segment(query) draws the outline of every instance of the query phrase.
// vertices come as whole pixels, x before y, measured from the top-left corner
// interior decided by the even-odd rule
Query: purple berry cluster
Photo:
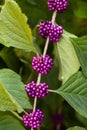
[[[51,21],[47,21],[45,22],[40,22],[39,29],[39,33],[42,38],[47,38],[49,35],[49,40],[52,42],[58,42],[62,33],[63,33],[63,29],[62,26],[55,25],[55,23],[53,26]]]
[[[45,97],[48,93],[48,85],[45,83],[41,83],[37,86],[35,82],[33,80],[32,82],[27,84],[25,88],[26,91],[28,95],[32,97],[33,99],[36,95],[38,98],[42,98]]]
[[[28,112],[28,114],[25,114],[23,115],[23,121],[25,126],[27,126],[27,127],[36,128],[40,127],[41,124],[44,118],[44,115],[43,112],[40,109],[37,109],[36,111],[33,112],[32,110]],[[28,115],[29,114],[29,115]]]
[[[44,75],[48,74],[51,69],[53,65],[53,61],[51,57],[48,55],[47,54],[44,58],[43,55],[38,55],[40,56],[34,56],[32,62],[32,66],[33,68],[36,72],[41,74]]]
[[[53,11],[56,10],[60,13],[67,9],[68,5],[68,4],[67,0],[48,0],[48,6],[49,10]]]

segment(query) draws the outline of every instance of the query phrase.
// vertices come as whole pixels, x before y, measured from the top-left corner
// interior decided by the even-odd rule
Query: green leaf
[[[79,72],[75,74],[71,77],[69,79],[63,86],[59,88],[56,92],[62,96],[76,111],[81,115],[87,118],[87,80],[83,75],[81,72]]]
[[[19,75],[12,71],[8,69],[4,69],[0,70],[0,77],[1,87],[0,85],[2,93],[0,95],[0,102],[2,102],[0,105],[0,109],[1,111],[5,111],[9,110],[7,111],[17,110],[18,112],[22,112],[23,110],[23,108],[28,109],[32,108],[31,107],[30,103],[29,102],[28,97],[25,91],[24,86],[24,85],[21,81],[21,79]]]
[[[83,37],[73,39],[74,42],[73,42],[77,55],[81,65],[83,72],[87,78],[87,36],[83,36]]]
[[[0,114],[0,130],[16,130],[14,129],[19,130],[25,130],[25,129],[20,122],[21,121],[19,121],[14,117],[8,114]]]
[[[22,49],[29,52],[31,51],[36,52],[35,48],[34,48],[32,35],[31,30],[27,23],[27,18],[21,11],[21,10],[15,1],[11,0],[6,0],[5,4],[2,7],[0,15],[0,42],[4,45],[8,47],[12,46],[13,47]]]
[[[0,104],[0,110],[4,111],[8,110],[12,110],[21,109],[20,105],[17,104],[17,103],[13,98],[8,92],[5,88],[3,84],[0,83],[0,102],[1,106]]]
[[[59,75],[59,79],[63,81],[63,83],[66,82],[71,75],[77,72],[80,67],[80,65],[75,51],[72,43],[70,39],[70,37],[76,37],[73,35],[71,35],[67,33],[68,34],[64,33],[61,38],[59,42],[57,43],[58,53],[60,53],[56,55],[60,55],[56,57],[59,57],[59,71],[60,71]]]
[[[73,127],[72,127],[66,130],[85,130],[87,129],[77,126]]]

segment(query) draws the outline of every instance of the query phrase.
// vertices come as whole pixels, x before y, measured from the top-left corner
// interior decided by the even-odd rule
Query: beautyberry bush
[[[0,3],[0,130],[36,130],[34,129],[41,130],[87,130],[87,34],[87,2],[82,0],[74,1],[76,0],[21,0],[1,0]]]

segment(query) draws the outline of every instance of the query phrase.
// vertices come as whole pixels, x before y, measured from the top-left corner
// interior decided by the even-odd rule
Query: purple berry
[[[62,26],[55,25],[51,26],[51,27],[49,31],[49,37],[51,42],[58,42],[62,33],[63,33],[63,29]]]
[[[54,24],[53,26],[51,21],[47,21],[45,22],[41,22],[39,28],[39,33],[43,38],[47,38],[49,35],[49,40],[52,42],[58,42],[60,38],[60,36],[63,32],[63,28],[60,26]]]
[[[48,6],[49,10],[53,11],[56,10],[60,13],[67,9],[68,5],[68,1],[66,0],[48,0]]]
[[[37,87],[36,89],[36,84],[33,80],[32,82],[27,84],[25,88],[26,91],[28,95],[32,97],[33,99],[36,95],[36,91]]]
[[[44,118],[44,116],[43,112],[39,109],[38,109],[34,112],[31,110],[29,113],[29,117],[27,114],[23,115],[23,119],[24,125],[32,128],[36,128],[40,127],[41,124]]]
[[[48,85],[45,83],[40,83],[37,88],[36,95],[38,98],[42,98],[46,96],[48,93]]]
[[[52,26],[52,22],[50,21],[46,21],[44,22],[40,22],[39,27],[39,33],[41,37],[46,39],[48,37],[50,28]]]
[[[48,55],[47,55],[44,57],[41,55],[37,56],[34,56],[32,62],[32,66],[34,70],[38,73],[42,73],[40,74],[44,75],[48,74],[51,69],[53,65],[53,61],[51,57]]]

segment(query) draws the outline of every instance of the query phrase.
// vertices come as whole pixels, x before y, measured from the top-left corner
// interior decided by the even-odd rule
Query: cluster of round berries
[[[34,113],[32,110],[28,112],[28,113],[23,115],[23,119],[24,125],[28,127],[35,128],[40,127],[41,124],[44,118],[44,116],[43,112],[39,109],[37,109]]]
[[[42,98],[45,97],[48,93],[48,85],[45,83],[41,83],[37,86],[35,82],[33,80],[32,82],[27,84],[25,89],[28,95],[32,97],[33,98],[35,98],[36,95],[38,98]]]
[[[62,27],[52,23],[52,21],[46,21],[44,22],[40,22],[39,29],[39,33],[41,37],[46,39],[47,38],[49,37],[49,41],[54,42],[58,42],[62,33],[63,33],[63,29]],[[48,55],[42,56],[44,55],[36,55],[38,56],[34,56],[32,62],[32,68],[38,73],[42,75],[44,75],[48,74],[50,70],[51,70],[53,65],[53,61],[51,57]],[[32,110],[27,113],[23,115],[23,121],[25,126],[30,127],[33,129],[39,127],[40,127],[41,124],[44,118],[44,116],[43,112],[39,109],[35,110]],[[45,83],[39,83],[39,85],[38,85],[33,81],[29,83],[28,83],[25,88],[27,94],[33,98],[38,97],[38,98],[42,98],[46,96],[48,93],[48,85]],[[48,6],[49,10],[53,11],[56,10],[58,11],[56,12],[62,12],[67,8],[68,4],[67,0],[48,0]]]
[[[58,42],[62,33],[63,33],[63,29],[62,26],[54,25],[53,26],[51,21],[46,21],[44,22],[40,22],[39,27],[39,33],[41,37],[46,39],[49,35],[49,41],[52,42]]]
[[[32,66],[33,68],[36,72],[41,74],[44,75],[48,74],[51,69],[53,65],[53,61],[51,57],[48,55],[47,54],[44,58],[43,55],[38,55],[40,56],[34,56],[32,62]]]
[[[48,0],[48,6],[49,10],[53,11],[56,10],[60,13],[67,9],[68,5],[68,4],[67,0]]]

